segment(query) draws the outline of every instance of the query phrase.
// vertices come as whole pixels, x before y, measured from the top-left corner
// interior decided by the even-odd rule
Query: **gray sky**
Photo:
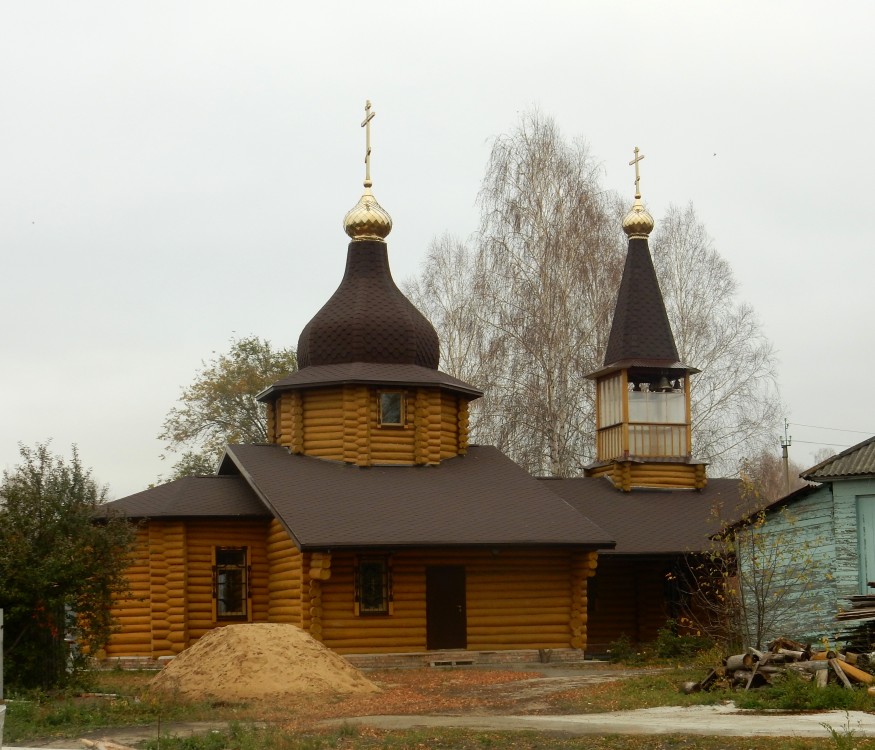
[[[873,244],[869,187],[875,173],[875,54],[871,40],[875,2],[493,2],[150,2],[7,0],[0,7],[0,469],[17,464],[17,446],[51,438],[58,453],[77,443],[84,461],[115,498],[141,489],[171,466],[159,460],[162,419],[206,357],[226,349],[231,335],[259,334],[279,346],[295,346],[300,330],[341,281],[347,242],[340,220],[361,194],[364,99],[373,100],[373,191],[395,220],[388,251],[397,281],[416,273],[431,238],[446,231],[465,237],[477,227],[476,196],[492,136],[511,130],[522,111],[535,106],[556,120],[567,137],[583,136],[604,167],[604,183],[632,196],[634,175],[628,164],[635,144],[642,148],[642,191],[657,223],[669,204],[692,202],[780,353],[780,382],[793,437],[791,458],[806,466],[820,443],[846,446],[875,434],[873,407],[854,396],[875,363],[871,344]]]

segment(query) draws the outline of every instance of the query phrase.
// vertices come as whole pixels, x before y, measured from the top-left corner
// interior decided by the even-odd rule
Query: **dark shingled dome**
[[[345,273],[340,285],[333,295],[305,327],[299,338],[297,356],[299,368],[355,362],[366,362],[390,364],[413,364],[437,370],[439,360],[439,342],[435,329],[395,285],[389,267],[386,243],[379,241],[354,241],[349,244]]]

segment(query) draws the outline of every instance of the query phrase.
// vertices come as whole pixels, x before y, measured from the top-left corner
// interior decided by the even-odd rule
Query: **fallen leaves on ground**
[[[383,690],[380,694],[294,700],[285,704],[285,708],[293,717],[283,723],[288,728],[301,728],[325,719],[384,714],[407,714],[470,712],[494,712],[515,702],[503,692],[496,693],[494,687],[541,678],[541,673],[504,670],[443,670],[430,668],[426,669],[384,671],[369,673],[368,677]]]

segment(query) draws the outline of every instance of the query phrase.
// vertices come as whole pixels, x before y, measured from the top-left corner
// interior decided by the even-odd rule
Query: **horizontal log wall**
[[[445,459],[453,457],[459,454],[460,436],[460,403],[464,399],[454,394],[444,392],[440,394],[441,404],[441,433],[440,458]]]
[[[681,463],[630,463],[630,483],[634,487],[697,488],[700,478],[696,473],[700,466]]]
[[[344,410],[343,424],[344,444],[344,462],[366,467],[369,463],[369,450],[371,427],[369,408],[370,393],[366,386],[358,386],[348,385],[343,388]]]
[[[269,614],[269,568],[266,539],[267,523],[258,521],[216,521],[190,521],[187,525],[188,546],[187,555],[188,571],[187,608],[189,631],[189,645],[216,627],[239,621],[218,621],[214,618],[213,583],[212,570],[215,547],[246,547],[251,574],[250,586],[251,596],[249,603],[251,610],[249,621],[267,622]]]
[[[704,464],[671,463],[665,462],[644,463],[624,460],[614,462],[586,471],[586,476],[593,477],[608,476],[616,487],[626,492],[636,487],[674,488],[689,489],[703,489],[707,484],[706,468]]]
[[[144,656],[155,658],[177,654],[211,629],[222,624],[214,621],[212,578],[213,551],[216,546],[248,547],[251,570],[251,608],[253,621],[268,621],[270,607],[269,568],[267,553],[267,523],[255,521],[216,521],[162,522],[153,520],[138,531],[126,571],[131,594],[115,602],[112,612],[118,626],[104,650],[107,657]]]
[[[405,419],[402,426],[381,426],[379,418],[379,399],[382,388],[376,386],[346,385],[282,393],[268,407],[268,429],[273,441],[289,448],[292,452],[364,466],[375,464],[436,464],[443,460],[466,452],[468,445],[468,399],[436,388],[404,389]]]
[[[268,597],[268,618],[269,622],[286,623],[303,626],[302,612],[303,556],[297,549],[286,531],[276,519],[272,519],[268,531],[266,549],[266,556],[269,568]]]
[[[136,533],[134,545],[127,558],[126,576],[129,587],[127,595],[114,601],[111,612],[118,628],[111,636],[104,650],[107,657],[114,658],[129,656],[143,656],[151,654],[151,627],[149,541],[149,530],[140,526]]]
[[[457,403],[459,408],[457,420],[458,430],[458,454],[463,455],[467,453],[469,442],[469,398],[460,396]]]
[[[302,394],[302,420],[303,454],[340,461],[344,461],[344,395],[342,386],[309,390]]]
[[[182,522],[153,522],[149,523],[150,600],[152,609],[151,646],[151,657],[173,656],[182,650],[187,636],[187,624],[185,614],[185,585],[186,581],[185,558],[185,528]]]
[[[356,616],[354,606],[354,553],[333,552],[330,577],[320,582],[320,630],[324,643],[340,653],[377,653],[426,650],[426,607],[425,570],[428,565],[465,565],[466,571],[468,649],[473,650],[501,650],[525,648],[584,648],[586,640],[586,581],[595,569],[595,553],[586,550],[501,550],[497,555],[491,552],[421,551],[398,552],[391,556],[393,614],[386,616]]]

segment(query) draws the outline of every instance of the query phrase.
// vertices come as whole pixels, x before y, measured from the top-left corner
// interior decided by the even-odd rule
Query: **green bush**
[[[868,711],[872,709],[872,699],[863,688],[850,690],[838,685],[831,685],[824,687],[817,687],[813,681],[808,681],[789,671],[785,676],[779,679],[774,679],[771,686],[750,691],[738,691],[733,695],[738,708],[762,710],[803,711],[840,710],[859,710]]]
[[[677,623],[673,620],[668,620],[663,628],[658,631],[656,640],[654,644],[655,655],[661,659],[681,659],[688,660],[693,659],[699,652],[710,650],[714,645],[713,641],[708,637],[696,635],[677,635]]]

